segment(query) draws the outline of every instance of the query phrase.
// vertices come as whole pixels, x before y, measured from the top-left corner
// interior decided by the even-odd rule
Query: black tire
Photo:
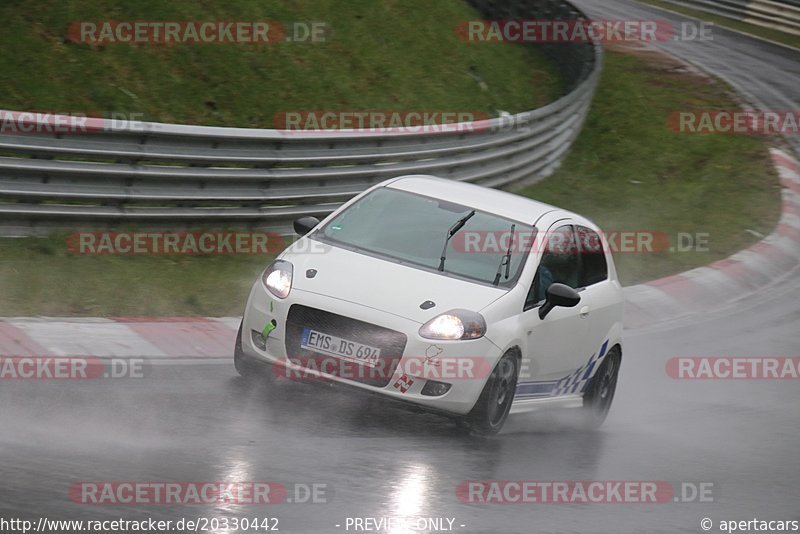
[[[503,426],[508,415],[514,398],[519,371],[519,359],[514,352],[509,351],[501,357],[485,385],[478,400],[470,413],[458,421],[458,426],[475,434],[485,436],[497,434]]]
[[[614,398],[621,362],[621,351],[617,345],[609,351],[600,367],[591,379],[584,395],[584,404],[583,408],[587,427],[594,429],[600,427],[606,419]]]
[[[265,372],[269,366],[263,365],[259,365],[253,362],[244,352],[242,348],[242,340],[243,324],[240,323],[235,343],[234,352],[234,367],[239,374],[246,379],[251,380],[259,379],[266,382],[269,378],[269,373]]]

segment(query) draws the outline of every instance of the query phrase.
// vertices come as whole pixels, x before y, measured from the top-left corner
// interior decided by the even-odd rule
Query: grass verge
[[[602,80],[585,128],[564,165],[551,178],[524,190],[524,194],[588,215],[608,230],[658,230],[675,236],[677,232],[708,233],[710,251],[698,252],[617,255],[617,264],[624,284],[629,284],[674,273],[719,259],[749,245],[774,227],[779,209],[779,186],[763,139],[741,136],[707,135],[677,135],[665,127],[670,111],[689,109],[730,109],[736,103],[725,85],[650,53],[628,49],[609,51]],[[74,256],[67,251],[66,233],[42,238],[0,239],[0,316],[27,315],[235,315],[241,313],[249,287],[270,258],[260,256]]]
[[[745,135],[695,135],[675,133],[667,127],[668,116],[675,111],[736,109],[739,105],[724,83],[687,69],[670,58],[648,50],[625,47],[608,50],[604,74],[583,131],[563,165],[549,178],[523,190],[522,194],[575,211],[591,218],[607,231],[654,231],[669,234],[673,248],[688,247],[689,239],[678,240],[681,233],[708,239],[708,246],[683,252],[623,253],[614,255],[622,283],[629,285],[679,272],[718,260],[757,241],[775,227],[780,209],[780,186],[764,139]]]
[[[289,111],[360,110],[409,111],[461,111],[498,115],[500,110],[516,112],[542,107],[562,92],[562,82],[553,65],[536,47],[475,45],[461,40],[454,30],[462,20],[481,18],[464,0],[377,2],[373,0],[350,0],[345,4],[332,0],[282,2],[277,0],[230,0],[222,3],[206,0],[141,0],[134,2],[123,0],[41,0],[34,9],[22,0],[7,0],[0,5],[4,29],[0,37],[0,109],[109,114],[114,111],[145,120],[210,125],[272,128],[276,113]],[[315,22],[324,24],[325,42],[278,41],[272,44],[139,44],[121,43],[93,45],[70,41],[68,27],[75,21],[278,21],[292,37],[295,23]]]
[[[78,316],[197,315],[226,316],[241,314],[250,286],[272,257],[252,255],[203,255],[199,256],[155,255],[77,255],[68,251],[67,241],[69,234],[65,232],[42,237],[10,238],[0,239],[0,316]]]

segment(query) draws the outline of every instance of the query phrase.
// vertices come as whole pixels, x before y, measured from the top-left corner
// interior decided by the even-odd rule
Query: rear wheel
[[[617,345],[608,352],[605,359],[591,380],[584,395],[584,410],[587,425],[591,428],[599,428],[605,420],[611,407],[615,393],[621,361],[621,351]]]
[[[514,398],[519,370],[519,361],[516,354],[512,352],[508,352],[502,356],[485,385],[477,402],[471,412],[459,421],[459,426],[479,435],[492,435],[498,433],[502,427],[508,415]]]

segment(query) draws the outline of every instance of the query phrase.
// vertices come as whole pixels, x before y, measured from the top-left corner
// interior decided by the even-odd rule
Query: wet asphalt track
[[[148,379],[31,382],[11,381],[0,384],[0,448],[2,452],[0,517],[45,515],[50,518],[147,518],[277,516],[283,532],[339,532],[347,516],[419,516],[454,517],[462,532],[699,532],[700,519],[800,519],[798,507],[800,392],[797,381],[677,381],[666,376],[665,363],[670,357],[693,355],[797,355],[800,284],[796,276],[757,297],[701,319],[628,334],[621,378],[613,410],[604,428],[592,434],[575,430],[563,415],[545,414],[512,418],[501,436],[489,440],[459,436],[453,423],[437,416],[413,414],[380,400],[318,386],[285,382],[271,388],[248,387],[228,365],[154,367]],[[68,489],[75,481],[273,481],[329,484],[330,503],[309,505],[226,506],[79,505],[68,500]],[[555,505],[466,505],[457,500],[454,488],[464,479],[561,480],[653,480],[714,483],[714,503]]]
[[[282,532],[343,532],[346,516],[422,516],[455,518],[456,532],[617,532],[701,532],[700,519],[725,520],[800,519],[800,410],[800,384],[796,381],[676,381],[666,376],[665,363],[670,357],[699,355],[796,356],[800,351],[800,277],[796,274],[740,304],[699,318],[627,333],[621,378],[614,408],[604,428],[594,433],[577,432],[563,415],[547,414],[512,418],[501,436],[487,440],[458,435],[452,422],[437,416],[414,414],[379,400],[319,386],[286,383],[270,388],[250,387],[237,378],[231,365],[154,367],[146,379],[74,381],[0,382],[0,517],[76,519],[215,517],[278,517]],[[88,481],[189,481],[256,480],[328,484],[329,504],[254,506],[88,506],[70,502],[67,491],[73,482]],[[559,505],[466,505],[457,500],[454,488],[464,479],[593,480],[654,480],[714,483],[714,503]],[[721,68],[728,78],[739,80],[771,108],[799,109],[800,65],[797,54],[746,39],[718,34],[714,43],[669,45],[676,54],[690,54]],[[579,2],[597,15],[625,18],[664,18],[664,13],[621,1]]]

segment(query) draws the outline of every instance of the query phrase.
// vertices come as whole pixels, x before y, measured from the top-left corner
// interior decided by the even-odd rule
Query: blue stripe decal
[[[552,394],[556,384],[555,380],[550,382],[526,383],[517,385],[516,395],[548,395]]]
[[[584,392],[589,382],[589,380],[598,363],[606,354],[608,348],[609,340],[606,340],[601,347],[599,353],[592,355],[586,365],[581,367],[564,377],[558,380],[542,381],[538,382],[534,381],[530,382],[518,383],[516,388],[515,397],[554,397],[577,392]]]
[[[590,376],[596,362],[592,361],[591,361],[587,367],[586,371],[583,376],[581,380],[588,380],[589,376]]]
[[[587,381],[583,382],[583,384],[581,388],[581,393],[584,393],[589,384],[589,383],[588,379]]]

